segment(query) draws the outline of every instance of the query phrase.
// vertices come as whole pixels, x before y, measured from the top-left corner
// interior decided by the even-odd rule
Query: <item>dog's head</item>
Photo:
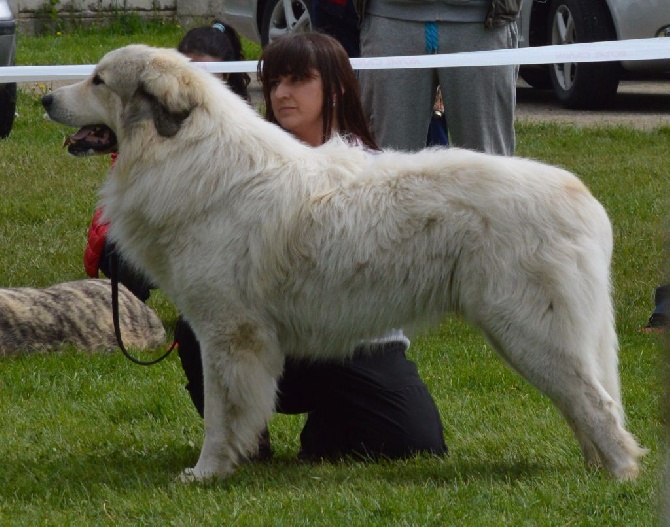
[[[90,77],[76,84],[60,88],[42,98],[42,102],[50,119],[65,125],[82,128],[66,140],[69,152],[75,155],[85,155],[111,152],[117,148],[117,135],[130,136],[134,126],[149,124],[154,127],[157,134],[164,137],[171,137],[177,134],[182,124],[199,101],[194,100],[196,92],[192,85],[197,83],[197,75],[186,57],[174,50],[150,47],[142,45],[131,45],[113,51],[104,56]]]

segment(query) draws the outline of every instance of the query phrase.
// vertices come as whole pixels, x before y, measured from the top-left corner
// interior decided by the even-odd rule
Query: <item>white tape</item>
[[[670,38],[651,38],[642,39],[534,47],[505,50],[484,51],[449,54],[363,58],[350,59],[354,69],[403,69],[509,65],[513,64],[522,65],[585,62],[625,61],[670,59]],[[19,82],[74,80],[82,79],[90,75],[96,65],[64,65],[62,66],[10,66],[0,68],[0,83]],[[200,68],[213,73],[257,72],[257,61],[239,61],[237,62],[217,62],[197,63]]]
[[[670,38],[642,39],[534,47],[488,51],[468,52],[452,54],[393,57],[365,58],[352,59],[352,66],[357,69],[435,68],[442,67],[484,66],[548,64],[559,63],[623,61],[638,60],[650,60],[670,58]]]

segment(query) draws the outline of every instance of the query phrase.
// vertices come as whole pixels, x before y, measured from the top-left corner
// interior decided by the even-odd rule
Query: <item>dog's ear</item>
[[[193,89],[192,68],[187,58],[176,50],[154,49],[140,76],[139,83],[139,89],[155,99],[164,110],[171,114],[183,114],[190,111],[197,103],[193,99]]]
[[[173,50],[160,50],[156,49],[147,63],[140,77],[138,91],[140,96],[151,101],[150,105],[154,124],[157,131],[161,136],[172,137],[178,132],[184,120],[189,116],[192,109],[196,104],[191,97],[193,81],[190,77],[191,71],[187,59],[181,54]]]
[[[124,121],[128,126],[151,118],[157,131],[161,136],[172,137],[178,132],[183,122],[189,116],[191,109],[197,104],[192,99],[193,90],[188,59],[175,50],[148,47],[144,45],[130,45],[109,53],[99,64],[99,71],[106,71],[105,77],[109,79],[110,88],[120,96],[124,106]]]
[[[141,123],[152,122],[156,131],[160,136],[167,137],[173,137],[178,133],[184,120],[190,115],[190,111],[178,112],[171,112],[155,97],[145,91],[140,87],[125,105],[122,118],[123,126],[126,129],[131,129]]]
[[[148,96],[151,100],[151,112],[155,128],[159,135],[166,137],[171,137],[177,134],[184,120],[190,115],[190,111],[186,110],[181,112],[172,112],[157,99],[149,94]]]

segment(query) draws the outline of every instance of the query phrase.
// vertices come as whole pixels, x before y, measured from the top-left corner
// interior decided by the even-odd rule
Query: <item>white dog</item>
[[[609,274],[613,233],[605,210],[574,174],[529,160],[498,157],[456,149],[427,150],[414,154],[391,152],[374,155],[336,139],[319,148],[310,148],[265,120],[213,76],[197,68],[176,51],[133,45],[106,54],[88,80],[56,90],[42,99],[51,119],[70,126],[99,125],[96,137],[115,138],[100,131],[109,126],[118,138],[120,155],[102,190],[102,202],[112,238],[130,260],[147,272],[190,321],[202,348],[205,390],[205,439],[196,467],[184,471],[184,479],[203,479],[230,474],[240,459],[254,451],[259,433],[273,412],[276,384],[286,354],[316,358],[345,357],[356,344],[394,328],[439,321],[447,311],[457,311],[479,328],[507,363],[554,402],[573,430],[589,463],[601,462],[617,479],[632,479],[639,473],[639,457],[645,452],[624,427]],[[73,135],[73,148],[86,134]]]

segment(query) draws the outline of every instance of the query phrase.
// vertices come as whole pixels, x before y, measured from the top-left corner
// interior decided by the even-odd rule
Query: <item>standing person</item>
[[[277,411],[284,413],[307,413],[307,420],[301,435],[300,457],[310,459],[335,458],[345,455],[394,458],[406,457],[420,452],[443,454],[447,452],[438,410],[414,363],[406,358],[409,341],[400,330],[360,346],[350,360],[332,363],[286,360],[284,373],[279,382]],[[259,61],[258,77],[263,87],[267,120],[277,124],[307,144],[318,147],[337,133],[353,144],[374,151],[377,147],[367,125],[360,102],[358,83],[345,49],[336,39],[324,34],[314,32],[288,35],[274,41],[266,47]]]
[[[670,326],[670,284],[665,284],[657,287],[654,293],[654,309],[646,325],[639,331],[646,333],[665,333]]]
[[[355,8],[353,0],[312,0],[312,25],[314,29],[332,36],[337,39],[344,48],[350,58],[360,57],[360,20]]]
[[[412,151],[423,148],[438,83],[442,91],[451,145],[501,155],[513,155],[515,150],[514,117],[518,66],[504,66],[410,69],[364,70],[360,72],[363,105],[368,116],[371,130],[381,146]],[[520,8],[521,0],[374,0],[356,0],[357,12],[363,16],[360,41],[362,57],[398,56],[451,53],[516,48],[518,44],[516,20]]]
[[[312,25],[315,30],[325,33],[337,39],[347,52],[350,58],[360,57],[360,19],[356,11],[353,0],[312,0]],[[448,146],[449,142],[448,137],[446,118],[445,119],[442,97],[438,90],[435,100],[434,108],[429,124],[426,140],[426,146]]]

